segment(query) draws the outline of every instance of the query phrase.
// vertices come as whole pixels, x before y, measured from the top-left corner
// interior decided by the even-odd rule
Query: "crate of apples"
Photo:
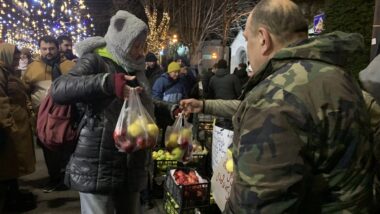
[[[170,175],[166,181],[166,190],[170,193],[181,208],[187,208],[193,206],[200,206],[204,205],[209,204],[210,190],[210,183],[205,179],[200,176],[194,169],[188,168],[179,168],[177,169],[173,169],[169,171]]]
[[[130,123],[125,129],[122,128],[118,129],[116,128],[113,134],[113,136],[116,146],[121,152],[125,152],[130,153],[141,149],[150,148],[154,147],[158,138],[159,130],[155,123],[150,123],[142,117],[138,117]]]

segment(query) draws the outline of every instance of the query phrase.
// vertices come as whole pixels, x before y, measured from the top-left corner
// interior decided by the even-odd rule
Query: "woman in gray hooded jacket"
[[[148,30],[145,23],[133,15],[125,11],[118,11],[111,19],[110,25],[105,37],[92,37],[77,44],[75,48],[81,57],[76,65],[67,75],[63,75],[54,82],[52,88],[52,95],[55,102],[62,104],[70,104],[79,103],[84,104],[86,110],[81,120],[83,127],[80,131],[78,142],[66,169],[65,184],[71,188],[80,192],[81,207],[82,213],[139,213],[139,193],[146,185],[149,164],[151,160],[151,154],[149,150],[141,150],[129,154],[121,153],[116,149],[112,135],[123,103],[123,99],[127,93],[126,88],[140,86],[145,89],[140,95],[142,103],[153,118],[153,105],[150,95],[149,84],[144,73],[144,65],[143,46],[145,42]]]

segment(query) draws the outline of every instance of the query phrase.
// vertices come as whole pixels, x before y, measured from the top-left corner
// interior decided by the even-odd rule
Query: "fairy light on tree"
[[[154,6],[151,11],[148,7],[145,7],[145,12],[148,18],[148,24],[150,31],[150,32],[147,38],[147,47],[148,51],[152,52],[158,55],[163,46],[164,47],[167,41],[167,35],[169,27],[170,22],[170,18],[168,13],[163,11],[161,21],[159,23],[158,18],[158,13],[156,8]]]
[[[88,11],[89,11],[83,0],[0,0],[0,38],[9,43],[15,44],[21,47],[27,47],[37,51],[37,43],[39,38],[46,35],[58,36],[64,34],[71,36],[75,42],[76,42],[90,36],[94,35],[93,20],[90,16]]]

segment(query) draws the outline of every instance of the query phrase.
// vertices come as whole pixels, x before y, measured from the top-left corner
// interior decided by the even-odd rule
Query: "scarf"
[[[62,74],[59,67],[60,61],[60,57],[58,54],[57,56],[51,59],[47,59],[46,57],[43,57],[42,60],[44,63],[52,67],[52,79],[53,81],[57,78]]]

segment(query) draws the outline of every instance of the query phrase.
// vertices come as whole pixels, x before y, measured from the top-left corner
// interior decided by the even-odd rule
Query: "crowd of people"
[[[21,211],[36,208],[35,195],[19,188],[18,179],[35,171],[35,143],[42,148],[50,180],[42,190],[46,193],[71,189],[79,192],[82,213],[141,213],[141,204],[151,202],[150,189],[152,174],[152,156],[150,148],[122,154],[115,146],[113,134],[124,99],[128,99],[131,88],[139,88],[142,104],[161,129],[160,146],[164,146],[165,128],[172,124],[177,114],[183,111],[187,116],[199,113],[215,115],[217,125],[234,131],[233,145],[234,179],[224,213],[375,213],[378,199],[377,179],[380,153],[377,144],[380,107],[377,103],[379,78],[374,74],[380,57],[376,59],[360,76],[366,91],[360,87],[356,79],[345,68],[347,56],[359,52],[364,44],[361,34],[335,32],[308,39],[308,25],[297,5],[289,0],[261,0],[248,16],[244,33],[247,43],[249,66],[242,62],[231,74],[227,60],[221,59],[206,71],[199,71],[189,65],[188,59],[181,57],[170,59],[162,67],[154,53],[143,54],[149,28],[141,19],[126,11],[119,11],[111,18],[108,30],[104,37],[90,37],[74,45],[77,56],[73,53],[73,43],[69,36],[63,35],[57,38],[45,36],[38,40],[39,57],[34,58],[30,50],[5,43],[0,44],[0,210]],[[83,112],[78,119],[81,125],[76,142],[55,152],[48,148],[36,135],[36,119],[39,107],[49,92],[56,104],[75,106],[77,110]]]

